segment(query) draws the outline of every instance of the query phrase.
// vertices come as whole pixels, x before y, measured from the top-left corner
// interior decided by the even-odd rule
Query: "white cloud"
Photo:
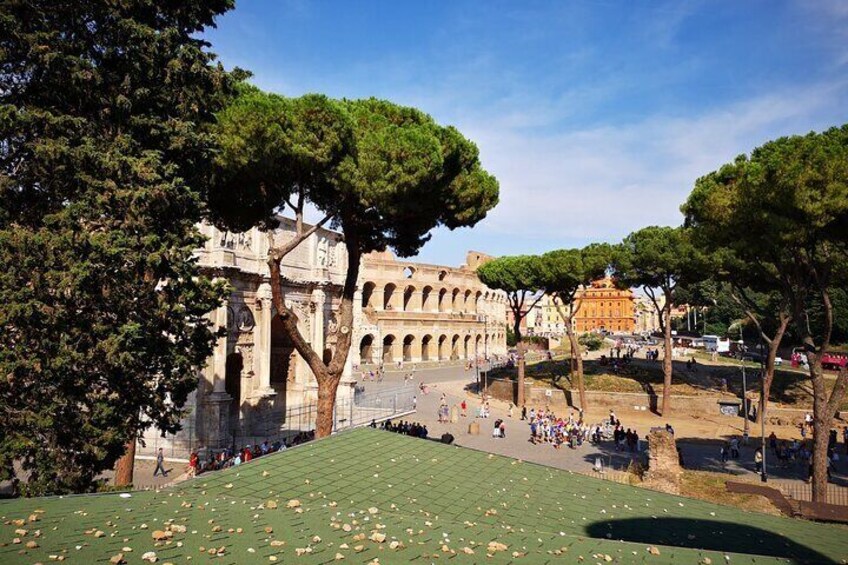
[[[513,116],[492,124],[463,123],[460,128],[479,144],[485,167],[499,178],[501,185],[501,203],[479,227],[496,236],[528,237],[544,233],[551,241],[551,247],[589,240],[616,240],[635,229],[650,224],[677,225],[683,220],[678,210],[697,178],[771,138],[836,125],[832,117],[841,111],[846,84],[840,83],[768,95],[689,118],[654,116],[641,121],[617,126],[603,126],[548,135],[513,127]]]

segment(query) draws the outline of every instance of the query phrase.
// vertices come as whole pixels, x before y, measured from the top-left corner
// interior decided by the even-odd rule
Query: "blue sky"
[[[632,230],[648,225],[678,225],[682,219],[679,209],[698,177],[771,138],[822,129],[848,121],[848,0],[746,1],[593,1],[507,2],[462,0],[409,2],[238,0],[235,10],[218,19],[218,28],[206,34],[225,66],[245,67],[254,73],[253,82],[264,89],[294,96],[314,91],[347,98],[376,96],[423,109],[441,123],[454,125],[479,145],[484,166],[500,180],[501,204],[473,229],[436,230],[417,260],[450,265],[462,264],[468,248],[496,255],[539,252],[597,241],[616,242]]]

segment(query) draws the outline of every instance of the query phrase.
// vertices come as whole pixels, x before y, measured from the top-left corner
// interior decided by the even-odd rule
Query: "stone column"
[[[325,339],[324,332],[324,313],[326,298],[325,292],[319,288],[312,291],[310,308],[309,308],[312,319],[311,330],[312,328],[312,348],[322,359],[323,357]]]
[[[258,289],[256,299],[257,318],[254,330],[254,348],[257,365],[258,387],[255,392],[255,396],[262,397],[276,396],[276,391],[271,387],[270,378],[271,336],[272,306],[271,295],[272,291],[269,283],[262,283]]]
[[[207,369],[211,375],[212,390],[201,403],[203,415],[198,424],[198,435],[201,442],[207,447],[219,448],[228,445],[230,440],[230,426],[229,409],[232,398],[226,391],[226,363],[230,321],[228,317],[228,301],[224,300],[222,304],[214,313],[213,320],[216,328],[223,328],[228,331],[223,337],[219,338],[215,346],[210,364]]]

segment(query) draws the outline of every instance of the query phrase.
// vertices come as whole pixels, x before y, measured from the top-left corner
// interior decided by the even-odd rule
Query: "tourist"
[[[505,438],[505,422],[503,421],[501,421],[500,426],[500,436],[502,439]]]
[[[733,460],[739,458],[739,440],[735,436],[730,439],[730,456]]]
[[[465,399],[463,399],[460,405],[461,411],[461,417],[467,417],[467,403]]]
[[[500,419],[496,419],[493,426],[492,437],[496,438],[500,437],[500,425],[502,421]]]
[[[722,465],[726,465],[729,459],[729,446],[727,442],[724,442],[720,449],[720,454]]]
[[[188,466],[187,472],[189,477],[194,477],[198,474],[199,458],[198,453],[195,451],[191,453],[189,461]]]
[[[513,403],[510,402],[508,408],[508,417],[511,418],[513,417],[513,413],[514,407]]]
[[[156,457],[156,465],[154,470],[153,477],[155,477],[161,472],[162,476],[167,478],[167,472],[164,467],[164,459],[163,448],[159,447]]]
[[[762,470],[763,455],[761,448],[758,447],[754,454],[755,470],[759,474]]]
[[[771,451],[776,453],[777,449],[777,438],[774,432],[772,431],[769,436],[769,446],[771,450]]]
[[[521,414],[521,420],[526,420],[527,416],[527,412],[526,405],[522,403]],[[845,428],[844,433],[845,431],[846,445],[848,448],[848,428]]]

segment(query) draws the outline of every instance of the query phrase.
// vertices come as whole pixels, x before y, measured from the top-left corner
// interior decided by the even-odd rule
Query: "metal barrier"
[[[792,481],[777,481],[769,480],[770,486],[774,486],[778,488],[786,495],[795,500],[801,501],[812,502],[812,485],[807,483]],[[848,506],[848,488],[832,484],[828,484],[826,501],[828,504]]]

